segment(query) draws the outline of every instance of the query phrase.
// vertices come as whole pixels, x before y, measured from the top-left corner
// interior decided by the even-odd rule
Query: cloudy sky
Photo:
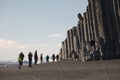
[[[22,52],[25,54],[25,58],[27,61],[27,54],[30,52],[34,53],[35,50],[37,50],[39,56],[42,52],[44,56],[54,54],[58,54],[61,46],[61,42],[65,39],[67,30],[68,30],[74,26],[78,25],[77,24],[78,19],[77,16],[78,13],[82,13],[86,11],[87,1],[88,0],[0,0],[0,61],[2,61],[7,60],[5,61],[11,60],[15,61],[16,60],[19,53]]]

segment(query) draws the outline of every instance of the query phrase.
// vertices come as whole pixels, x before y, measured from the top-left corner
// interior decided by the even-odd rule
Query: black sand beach
[[[64,60],[66,61],[58,62],[54,62],[41,64],[37,65],[33,65],[32,68],[30,68],[27,66],[22,67],[21,71],[20,69],[19,71],[18,67],[6,67],[0,68],[0,80],[120,80],[120,60],[113,60],[99,61],[95,61],[85,62],[83,63],[79,61],[74,61]]]

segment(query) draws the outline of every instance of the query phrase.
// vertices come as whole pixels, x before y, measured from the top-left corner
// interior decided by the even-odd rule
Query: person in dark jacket
[[[34,54],[34,57],[35,65],[37,65],[38,60],[37,49]]]
[[[33,56],[31,52],[29,52],[28,57],[29,63],[29,67],[32,67],[32,58]]]
[[[57,53],[56,58],[57,62],[59,59],[59,55]]]
[[[41,64],[43,61],[43,54],[41,52],[40,59]]]
[[[53,54],[52,57],[53,63],[55,60],[55,54]]]
[[[46,62],[49,62],[49,56],[47,54],[46,58]]]

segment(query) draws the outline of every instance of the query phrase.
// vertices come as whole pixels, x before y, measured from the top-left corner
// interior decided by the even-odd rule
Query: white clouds
[[[10,40],[0,39],[0,48],[12,48],[16,46],[17,46],[17,42],[13,40]]]
[[[18,48],[20,49],[24,49],[29,48],[34,46],[31,44],[18,44]]]
[[[40,47],[48,47],[50,45],[42,44],[37,45]]]
[[[16,41],[12,40],[10,40],[0,39],[0,48],[3,49],[23,49],[32,48],[39,47],[37,48],[41,47],[39,48],[44,47],[48,47],[50,45],[44,44],[28,44],[24,43],[26,44],[21,44]]]
[[[24,49],[30,47],[34,46],[31,44],[21,44],[14,40],[10,40],[0,39],[0,48],[3,49]]]
[[[45,43],[40,43],[34,44],[24,43],[22,44],[14,40],[10,40],[0,39],[0,52],[3,51],[4,53],[8,50],[13,52],[9,52],[11,53],[15,53],[12,51],[17,51],[15,50],[20,51],[29,51],[40,50],[40,52],[48,53],[52,53],[52,51],[56,53],[57,53],[57,52],[61,46],[61,43],[56,43],[52,44],[51,42],[51,44]]]
[[[47,37],[56,38],[60,38],[64,36],[61,34],[52,34]]]

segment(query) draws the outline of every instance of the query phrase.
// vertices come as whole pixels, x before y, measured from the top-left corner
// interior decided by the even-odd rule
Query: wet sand
[[[30,68],[27,66],[22,67],[21,71],[20,69],[19,71],[18,67],[8,67],[0,68],[0,80],[120,80],[120,60],[113,60],[99,61],[95,61],[85,62],[83,63],[79,61],[75,61],[65,60],[66,61],[58,62],[54,62],[41,64],[37,65],[33,65],[32,68]]]

